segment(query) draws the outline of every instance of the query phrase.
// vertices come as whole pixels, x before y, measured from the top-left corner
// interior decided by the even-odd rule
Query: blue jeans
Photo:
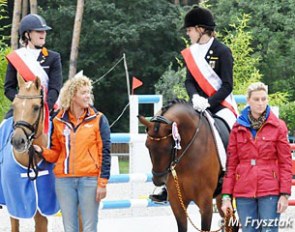
[[[78,177],[76,178],[68,177],[66,178],[56,178],[56,192],[60,206],[62,214],[63,223],[65,232],[79,232],[78,213],[78,207],[81,211],[83,230],[85,232],[97,232],[99,202],[96,202],[97,177]]]
[[[280,215],[277,211],[277,205],[279,197],[277,196],[265,196],[267,197],[251,198],[236,198],[237,208],[238,213],[240,221],[242,225],[242,232],[278,232],[278,226]]]

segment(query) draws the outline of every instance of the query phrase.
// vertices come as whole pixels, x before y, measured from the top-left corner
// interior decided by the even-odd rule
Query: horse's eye
[[[146,126],[145,130],[146,134],[148,132],[148,128]]]
[[[33,107],[34,112],[35,112],[39,111],[40,107],[41,106],[35,105]]]

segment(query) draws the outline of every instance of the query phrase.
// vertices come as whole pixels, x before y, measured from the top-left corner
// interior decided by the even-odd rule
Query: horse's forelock
[[[25,82],[25,89],[28,89],[26,90],[30,89],[33,84],[33,82],[31,81],[27,81],[29,82]]]

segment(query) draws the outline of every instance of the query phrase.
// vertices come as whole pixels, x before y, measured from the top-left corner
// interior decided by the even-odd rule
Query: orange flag
[[[134,93],[134,89],[135,89],[141,86],[142,84],[143,86],[143,82],[137,78],[135,77],[133,77],[132,82],[132,96]]]

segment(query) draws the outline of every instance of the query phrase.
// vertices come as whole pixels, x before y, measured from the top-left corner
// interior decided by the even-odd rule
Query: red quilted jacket
[[[280,193],[291,194],[292,178],[292,160],[290,150],[290,146],[287,139],[287,128],[284,122],[276,117],[271,111],[264,124],[257,133],[254,139],[249,129],[238,123],[235,124],[231,132],[228,150],[227,170],[224,179],[222,193],[225,194],[231,194],[235,197],[259,197],[273,195],[279,195]]]

